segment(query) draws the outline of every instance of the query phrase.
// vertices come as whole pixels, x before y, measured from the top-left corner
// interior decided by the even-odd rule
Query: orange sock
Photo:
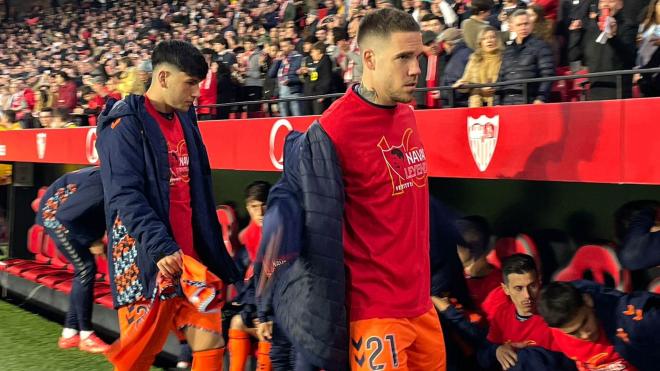
[[[251,347],[250,337],[248,333],[241,330],[233,329],[229,329],[229,338],[228,342],[229,358],[229,371],[243,371],[250,353]]]
[[[272,367],[270,358],[269,354],[271,349],[271,343],[266,341],[261,341],[258,343],[257,362],[257,371],[271,371]]]
[[[218,349],[214,349],[203,351],[197,352],[193,352],[193,361],[191,371],[223,371],[223,364],[224,348],[220,348]]]

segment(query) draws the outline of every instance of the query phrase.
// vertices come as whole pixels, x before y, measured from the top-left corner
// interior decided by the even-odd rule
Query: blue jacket
[[[144,97],[131,95],[120,101],[109,101],[99,118],[97,146],[101,164],[101,176],[105,193],[106,220],[109,238],[108,255],[112,257],[110,277],[115,307],[127,305],[141,299],[148,299],[153,297],[158,270],[156,263],[162,258],[178,251],[179,247],[174,240],[169,218],[169,182],[170,174],[167,144],[158,124],[146,111]],[[237,269],[222,243],[221,229],[216,216],[209,161],[197,124],[194,107],[186,113],[177,112],[181,122],[190,157],[189,166],[191,204],[193,216],[192,225],[196,252],[203,263],[227,284],[234,282],[238,277]]]
[[[93,242],[102,238],[106,228],[104,218],[103,201],[104,197],[99,168],[94,166],[65,174],[52,183],[43,196],[40,201],[39,209],[36,214],[36,224],[53,229],[53,222],[61,224],[68,231],[66,235],[68,240],[74,248],[88,249]],[[49,211],[54,213],[54,220],[43,220],[43,210],[53,207],[56,209]],[[62,197],[66,192],[66,201],[60,203]]]
[[[257,261],[264,264],[264,271],[274,270],[268,285],[257,288],[259,312],[262,319],[270,312],[274,314],[275,320],[297,352],[301,353],[307,362],[317,367],[330,371],[348,370],[348,334],[345,295],[346,283],[342,239],[344,192],[340,169],[333,144],[319,124],[315,122],[305,134],[294,132],[287,137],[284,150],[284,171],[281,179],[270,191],[264,223],[260,252]],[[269,250],[272,257],[269,261],[263,258]],[[274,256],[272,245],[277,246]]]
[[[303,83],[298,74],[297,73],[298,69],[300,69],[302,62],[302,55],[293,50],[287,57],[288,62],[290,65],[288,72],[284,77],[288,82],[287,86],[289,87],[292,93],[303,93]],[[273,78],[278,78],[279,71],[284,67],[281,60],[276,60],[271,66],[268,72],[268,77]]]
[[[463,41],[457,43],[449,56],[440,84],[442,86],[451,86],[462,77],[472,51]],[[450,91],[443,91],[443,101],[448,102],[448,94],[453,93],[454,95],[454,105],[460,107],[467,107],[468,94],[459,92],[455,89]]]
[[[647,371],[658,370],[660,363],[660,313],[660,295],[647,292],[635,292],[628,294],[604,287],[591,281],[576,281],[571,283],[581,292],[588,294],[593,298],[594,302],[595,313],[609,340],[614,346],[617,353],[630,363],[641,371]],[[623,329],[628,335],[628,342],[624,342],[617,334],[617,329]],[[626,314],[631,305],[635,310],[633,315]],[[636,318],[636,310],[641,310],[642,318]]]

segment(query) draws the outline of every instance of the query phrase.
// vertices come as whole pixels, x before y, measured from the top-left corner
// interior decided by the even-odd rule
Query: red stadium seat
[[[103,296],[95,298],[95,302],[103,306],[108,308],[113,309],[113,303],[111,294],[108,294]]]
[[[556,273],[554,277],[555,281],[569,281],[585,279],[588,274],[592,275],[595,282],[605,285],[607,275],[613,279],[615,289],[625,292],[631,292],[632,286],[630,272],[622,267],[613,248],[608,246],[590,245],[586,245],[579,248],[574,256],[567,266]]]
[[[514,238],[515,237],[506,237],[498,239],[493,250],[488,254],[487,259],[488,262],[499,269],[501,269],[503,259],[515,253],[523,253],[532,256],[537,266],[538,271],[542,272],[542,267],[538,250],[533,240],[527,234],[520,234]]]
[[[223,241],[228,252],[233,256],[233,252],[239,247],[238,236],[238,222],[235,211],[231,206],[225,205],[221,205],[216,208],[217,217],[222,229]]]
[[[34,224],[28,231],[28,251],[34,254],[37,261],[25,259],[10,259],[4,262],[3,269],[14,275],[19,275],[23,272],[31,269],[46,266],[48,261],[42,253],[43,251],[43,242],[45,233],[43,227]]]

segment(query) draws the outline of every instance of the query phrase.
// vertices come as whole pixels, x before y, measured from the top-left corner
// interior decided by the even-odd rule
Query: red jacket
[[[535,0],[535,2],[534,3],[539,5],[544,9],[546,18],[555,22],[557,18],[558,12],[559,1],[557,0]]]
[[[217,73],[211,72],[209,69],[207,76],[204,80],[200,82],[200,95],[197,102],[198,106],[201,106],[215,104],[217,103]],[[198,109],[198,114],[202,115],[215,114],[215,108],[203,107]]]

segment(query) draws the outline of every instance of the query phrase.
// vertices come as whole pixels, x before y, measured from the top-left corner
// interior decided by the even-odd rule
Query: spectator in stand
[[[235,54],[229,49],[229,45],[227,40],[221,37],[218,37],[213,40],[213,48],[216,53],[215,63],[216,61],[218,64],[218,78],[217,76],[218,86],[217,103],[228,103],[236,101],[237,91],[235,83],[232,77],[237,60]],[[231,108],[226,106],[222,107],[218,107],[216,119],[228,119]]]
[[[11,110],[5,110],[0,113],[0,131],[13,130],[21,129],[23,128],[16,118],[16,113]]]
[[[446,30],[438,37],[438,41],[442,43],[445,52],[447,56],[447,62],[440,81],[441,86],[451,86],[463,76],[465,68],[472,53],[472,49],[468,48],[463,39],[462,33],[459,29],[451,28]],[[452,94],[453,105],[457,107],[467,107],[468,95],[454,90],[452,90],[442,92],[443,105],[449,104],[449,94]]]
[[[140,62],[137,68],[138,74],[138,80],[142,85],[144,92],[151,83],[151,77],[153,70],[151,62],[147,60]]]
[[[30,116],[35,104],[35,99],[34,92],[29,88],[25,86],[23,81],[19,79],[11,81],[9,88],[10,98],[8,105],[8,108],[16,113],[16,118],[20,121]]]
[[[277,77],[278,81],[279,98],[297,98],[301,96],[303,88],[302,82],[297,74],[297,72],[301,65],[302,56],[294,50],[293,42],[290,38],[286,38],[280,41],[280,51],[269,71],[269,77]],[[301,110],[298,100],[279,102],[279,110],[282,117],[293,116],[301,116]]]
[[[47,107],[42,109],[39,113],[38,119],[40,127],[44,128],[48,128],[51,127],[51,123],[53,122],[53,109],[49,107]]]
[[[555,343],[560,350],[569,358],[574,359],[579,369],[604,370],[656,370],[660,362],[660,335],[660,296],[649,292],[635,292],[628,294],[605,288],[595,283],[586,281],[568,282],[552,282],[542,290],[538,310],[545,321],[551,328]]]
[[[593,13],[584,21],[576,20],[570,25],[569,61],[576,61],[581,60],[590,72],[602,72],[620,70],[630,70],[635,66],[637,25],[626,19],[623,14],[624,0],[598,0],[598,14]],[[617,76],[591,78],[588,96],[589,100],[617,99]],[[621,79],[621,97],[626,98],[632,97],[632,75],[623,75]]]
[[[510,41],[504,52],[499,77],[499,82],[553,76],[555,72],[554,67],[554,57],[551,49],[547,43],[531,35],[532,27],[526,11],[518,8],[509,18],[510,29],[516,36],[515,40]],[[505,105],[533,103],[540,104],[548,101],[553,82],[528,83],[526,101],[521,86],[517,85],[510,85],[502,87],[499,92],[500,103]]]
[[[326,47],[324,43],[319,41],[313,45],[310,53],[311,63],[301,68],[304,79],[304,90],[306,96],[326,95],[332,92],[332,62],[326,52]],[[319,98],[311,101],[312,115],[320,115],[329,107],[332,100],[331,98]]]
[[[276,59],[279,52],[279,41],[273,38],[270,43],[264,46],[264,51],[261,55],[262,60],[260,63],[263,71],[265,75],[263,89],[263,98],[266,100],[276,99],[278,95],[278,82],[277,77],[269,77],[268,72]],[[272,116],[277,112],[277,105],[268,103],[267,106],[268,113]]]
[[[346,85],[350,85],[359,82],[362,75],[362,63],[360,54],[356,42],[355,44],[356,39],[350,40],[347,32],[342,29],[335,28],[333,31],[334,41],[337,46],[334,53],[333,58],[340,69],[343,80]]]
[[[494,5],[492,0],[473,0],[471,4],[472,16],[461,23],[461,28],[463,32],[465,42],[469,49],[475,50],[478,47],[477,38],[481,30],[489,25],[488,20]]]
[[[489,23],[494,27],[501,30],[503,32],[509,32],[509,24],[508,20],[511,14],[512,14],[518,9],[526,9],[527,5],[524,1],[514,0],[504,0],[500,3],[495,5],[492,11],[492,15],[489,19]]]
[[[495,28],[488,26],[481,31],[478,38],[478,45],[476,50],[470,57],[464,73],[461,79],[454,84],[454,88],[459,88],[465,84],[482,84],[493,83],[497,81],[502,62],[503,44]],[[468,103],[468,107],[494,106],[495,87],[485,87],[483,88],[472,88],[467,91],[469,96]]]
[[[138,78],[138,73],[135,67],[133,66],[132,61],[129,57],[124,57],[118,61],[119,81],[117,88],[123,98],[130,94],[140,95],[144,94],[144,87],[142,83]]]
[[[643,69],[660,67],[660,0],[654,0],[649,3],[644,20],[640,26],[638,38],[639,42],[639,46],[637,64],[638,67]],[[644,96],[660,96],[660,73],[656,73],[641,74],[637,82]]]
[[[73,82],[68,74],[63,71],[57,71],[55,74],[55,81],[58,88],[54,108],[63,110],[68,113],[76,107],[77,101],[77,88],[75,82]]]
[[[444,25],[441,18],[433,14],[425,14],[421,19],[420,24],[422,32],[429,31],[433,32],[438,36],[444,29]]]
[[[436,40],[438,35],[431,31],[423,31],[422,36],[423,49],[424,53],[419,58],[420,74],[417,80],[416,88],[428,88],[440,86],[440,78],[444,65],[440,56],[441,52],[439,43]],[[413,93],[417,109],[439,108],[439,103],[440,91],[417,91]]]
[[[209,107],[209,105],[214,105],[217,101],[218,84],[217,77],[218,66],[217,62],[213,62],[213,50],[206,48],[201,50],[205,60],[208,65],[208,71],[205,78],[199,83],[200,91],[199,96],[197,99],[197,105],[202,107],[197,109],[198,120],[211,120],[215,116],[216,110],[214,107]]]
[[[544,8],[539,5],[530,5],[526,10],[532,25],[532,35],[544,41],[549,45],[550,45],[555,55],[555,60],[558,60],[559,52],[557,38],[555,35],[553,21],[547,19]]]
[[[431,6],[431,13],[436,16],[441,18],[444,24],[448,27],[456,27],[460,24],[458,21],[458,17],[456,13],[449,3],[445,0],[433,0]]]
[[[546,19],[550,21],[552,25],[557,21],[560,1],[558,0],[532,0],[527,4],[533,7],[538,6],[542,8]]]
[[[260,64],[262,51],[258,49],[254,38],[249,37],[244,40],[245,50],[241,58],[243,77],[244,75],[243,98],[244,101],[256,101],[263,99],[263,87],[264,81],[262,71]],[[247,106],[248,118],[259,117],[261,114],[261,104],[252,104]]]

